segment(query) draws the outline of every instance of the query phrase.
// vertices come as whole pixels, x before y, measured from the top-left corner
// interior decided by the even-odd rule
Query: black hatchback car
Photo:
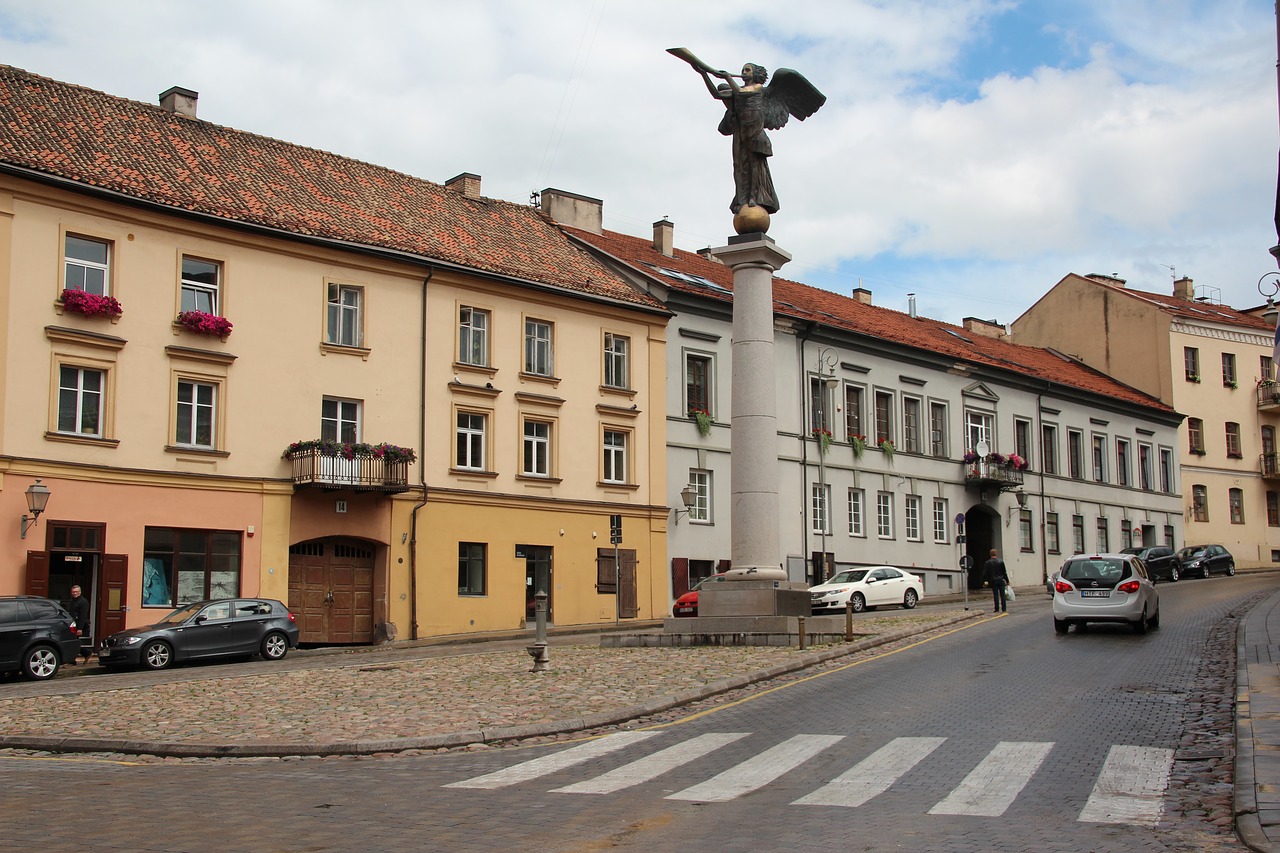
[[[1181,561],[1172,548],[1164,546],[1154,546],[1150,547],[1136,547],[1122,549],[1120,553],[1137,555],[1144,564],[1148,571],[1148,575],[1153,581],[1164,580],[1176,582],[1180,579],[1181,571]]]
[[[0,673],[20,672],[29,679],[42,680],[54,677],[64,660],[74,660],[80,650],[80,637],[72,628],[74,621],[71,615],[57,602],[37,596],[2,596],[0,600]]]
[[[1186,547],[1177,553],[1182,564],[1183,574],[1189,577],[1195,575],[1206,578],[1215,573],[1234,575],[1236,571],[1234,560],[1231,554],[1221,545],[1212,544]]]
[[[108,635],[99,648],[99,663],[106,666],[140,666],[147,669],[163,669],[176,662],[215,657],[259,654],[267,660],[280,660],[298,644],[299,630],[293,615],[279,600],[235,598],[201,601],[175,610],[154,624]]]

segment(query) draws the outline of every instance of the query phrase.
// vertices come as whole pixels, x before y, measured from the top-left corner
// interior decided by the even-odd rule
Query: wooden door
[[[296,544],[290,548],[289,589],[289,607],[298,621],[301,643],[369,643],[373,641],[373,581],[374,551],[372,545],[354,540],[328,539]]]
[[[24,590],[24,594],[44,597],[48,598],[49,588],[49,568],[50,560],[48,551],[27,551],[27,563],[26,584]]]
[[[96,637],[100,639],[125,629],[128,579],[128,555],[104,554],[99,581],[96,616],[92,624]]]

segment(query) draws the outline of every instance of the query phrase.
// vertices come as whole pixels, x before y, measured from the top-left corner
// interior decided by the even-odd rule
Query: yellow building
[[[13,522],[0,528],[0,595],[27,592],[66,600],[73,582],[84,587],[94,607],[94,635],[154,621],[177,604],[208,597],[263,596],[287,600],[301,623],[303,642],[361,642],[523,626],[532,589],[545,584],[557,625],[662,615],[666,608],[663,379],[666,309],[575,248],[534,208],[481,197],[479,177],[464,173],[443,186],[339,156],[211,124],[196,117],[197,93],[170,88],[156,106],[132,102],[0,65],[0,98],[9,117],[0,130],[0,508]],[[622,517],[619,596],[608,522]],[[32,524],[27,507],[31,489],[49,489],[48,505]]]

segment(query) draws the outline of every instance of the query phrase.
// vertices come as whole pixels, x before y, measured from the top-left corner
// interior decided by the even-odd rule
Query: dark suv
[[[1182,568],[1180,559],[1171,548],[1163,546],[1154,546],[1150,547],[1136,547],[1122,549],[1121,553],[1137,555],[1148,569],[1148,574],[1153,581],[1164,580],[1175,582],[1179,580]]]
[[[0,596],[0,672],[5,673],[19,671],[31,679],[42,680],[52,678],[66,659],[74,660],[80,649],[80,637],[72,628],[74,621],[70,614],[57,602],[37,596]]]

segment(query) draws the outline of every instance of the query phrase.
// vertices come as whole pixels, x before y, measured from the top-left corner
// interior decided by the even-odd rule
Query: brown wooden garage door
[[[338,644],[373,643],[373,585],[374,547],[358,540],[331,538],[294,544],[290,549],[289,580],[289,607],[299,622],[301,643]]]

